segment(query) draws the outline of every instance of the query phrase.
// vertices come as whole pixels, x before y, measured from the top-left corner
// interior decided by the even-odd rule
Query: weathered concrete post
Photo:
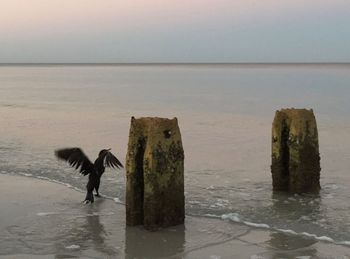
[[[312,192],[318,192],[320,189],[320,161],[317,126],[313,110],[299,109],[283,109],[276,112],[272,128],[272,163],[271,168],[273,184],[273,190],[278,191],[287,191],[295,193]]]
[[[144,224],[145,229],[154,230],[160,227],[167,227],[184,223],[184,154],[180,131],[178,125],[177,119],[151,118],[142,118],[136,119],[132,116],[129,137],[128,150],[126,160],[126,224],[131,226]]]

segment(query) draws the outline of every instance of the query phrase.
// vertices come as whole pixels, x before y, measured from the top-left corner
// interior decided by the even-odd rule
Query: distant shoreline
[[[154,63],[141,62],[139,63],[0,63],[0,67],[11,66],[244,66],[251,67],[256,66],[254,67],[265,66],[315,66],[319,67],[328,66],[350,66],[350,62],[304,62],[306,63],[298,62],[283,62],[279,63],[267,62],[249,62],[227,63],[194,63],[196,62],[190,63],[185,62],[181,63],[168,63],[164,62]]]

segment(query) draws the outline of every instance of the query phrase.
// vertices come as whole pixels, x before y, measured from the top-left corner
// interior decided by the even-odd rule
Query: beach
[[[350,252],[349,247],[337,245],[331,243],[266,229],[260,226],[250,227],[240,223],[233,223],[229,221],[204,217],[187,216],[184,226],[173,227],[155,232],[149,232],[140,227],[125,227],[125,209],[124,205],[107,198],[96,199],[95,203],[91,205],[82,205],[84,194],[64,185],[28,177],[0,174],[0,205],[2,209],[0,215],[0,258],[12,259],[43,258],[208,258],[212,259],[225,258],[349,258]]]
[[[58,258],[71,256],[97,258],[151,258],[164,257],[183,258],[298,258],[348,258],[350,251],[350,189],[349,166],[350,144],[350,125],[348,121],[350,90],[350,65],[276,65],[172,65],[136,65],[132,66],[116,65],[36,65],[0,66],[0,131],[1,223],[3,228],[0,245],[1,256],[25,254],[45,255]],[[178,118],[185,155],[185,200],[186,226],[150,234],[140,228],[125,228],[125,171],[107,168],[102,178],[100,190],[105,199],[99,199],[91,206],[82,206],[88,179],[54,156],[55,149],[79,146],[93,162],[101,149],[112,148],[111,152],[124,164],[127,150],[131,116]],[[321,189],[318,195],[278,193],[272,191],[271,164],[271,127],[276,110],[290,107],[314,109],[318,128],[321,160]]]
[[[350,1],[342,0],[324,1],[216,1],[212,0],[166,1],[31,0],[1,0],[0,6],[0,259],[89,258],[155,259],[159,258],[214,259],[350,259],[350,50]]]

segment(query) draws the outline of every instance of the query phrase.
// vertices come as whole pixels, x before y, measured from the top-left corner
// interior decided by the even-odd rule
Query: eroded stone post
[[[153,118],[148,117],[136,119],[132,116],[129,137],[128,150],[126,160],[126,224],[131,226],[143,224],[146,229],[154,230],[160,227],[167,227],[184,223],[184,154],[180,131],[178,125],[177,119]]]
[[[313,110],[299,109],[283,109],[276,112],[272,128],[272,163],[271,168],[273,183],[273,189],[276,191],[287,191],[295,193],[314,192],[320,191],[320,161],[317,126]]]

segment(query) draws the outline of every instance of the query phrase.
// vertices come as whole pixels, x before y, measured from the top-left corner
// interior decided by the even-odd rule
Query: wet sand
[[[0,179],[0,258],[119,258],[267,258],[350,258],[350,248],[293,235],[256,228],[212,218],[187,216],[185,226],[174,227],[156,232],[148,232],[139,227],[125,227],[125,210],[124,205],[116,203],[112,200],[104,198],[97,199],[93,205],[83,205],[82,201],[86,194],[68,188],[62,185],[32,178],[1,174]]]

